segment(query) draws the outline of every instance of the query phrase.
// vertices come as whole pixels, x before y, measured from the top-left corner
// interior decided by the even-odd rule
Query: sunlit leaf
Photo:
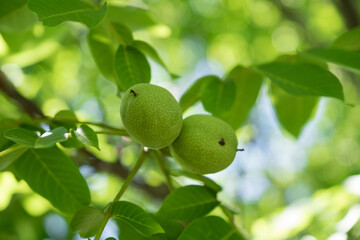
[[[246,120],[249,116],[249,114],[256,101],[263,81],[263,76],[260,74],[250,69],[239,66],[237,66],[229,73],[225,81],[230,78],[234,82],[236,87],[236,91],[235,98],[231,107],[228,111],[223,113],[219,117],[231,125],[235,129],[239,128]]]
[[[222,190],[222,187],[215,182],[211,179],[202,175],[186,171],[185,170],[171,169],[170,174],[176,176],[183,176],[196,180],[203,182],[205,186],[206,186],[212,189],[213,191],[218,192]]]
[[[276,113],[280,123],[285,129],[296,137],[298,137],[303,127],[309,119],[317,104],[319,99],[318,97],[304,96],[300,96],[292,95],[288,93],[276,85],[271,83],[271,98],[276,111]]]
[[[101,224],[105,217],[104,213],[102,212],[98,209],[94,207],[90,206],[85,206],[76,212],[71,221],[71,226],[72,230],[79,233],[82,238],[86,238],[94,236],[100,227]]]
[[[95,6],[84,1],[78,0],[54,0],[50,1],[46,0],[30,0],[28,4],[29,9],[35,12],[40,20],[47,26],[55,26],[65,21],[73,21],[80,22],[84,24],[90,28],[95,27],[102,20],[105,15],[107,8],[106,3],[100,7]]]
[[[3,170],[9,166],[21,156],[27,149],[28,148],[22,145],[15,145],[5,150],[0,152],[0,171]]]
[[[117,77],[117,82],[120,89],[125,90],[134,85],[138,83],[149,83],[151,78],[150,67],[148,62],[144,55],[139,51],[133,47],[119,46],[115,56],[115,70]]]
[[[68,132],[64,127],[60,127],[52,130],[48,132],[41,134],[38,132],[31,130],[23,128],[17,128],[11,129],[5,132],[5,137],[19,144],[34,148],[45,148],[54,146],[56,143],[66,141]]]
[[[209,75],[198,79],[195,82],[192,86],[188,88],[182,96],[179,102],[182,109],[184,111],[201,99],[202,94],[204,87],[205,89],[206,84],[214,79],[218,79],[218,77],[213,75]]]
[[[164,200],[161,207],[157,213],[160,217],[185,221],[189,221],[202,216],[206,214],[216,207],[219,203],[216,198],[216,193],[208,188],[202,186],[190,185],[183,187],[179,188],[170,193]]]
[[[319,48],[315,49],[309,50],[303,53],[302,54],[309,57],[317,59],[322,61],[329,62],[339,65],[343,67],[355,70],[360,71],[360,52],[334,48]]]
[[[261,71],[266,76],[275,83],[290,93],[297,95],[308,96],[324,96],[337,98],[343,100],[344,98],[342,86],[336,76],[330,72],[316,65],[300,62],[294,62],[277,61],[259,66],[256,68]]]
[[[148,27],[154,24],[155,22],[149,15],[150,10],[132,6],[126,6],[118,4],[115,4],[115,2],[110,2],[108,6],[108,10],[106,16],[109,20],[114,22],[125,23],[132,29],[139,29]]]
[[[246,240],[242,236],[238,234],[237,230],[230,225],[221,218],[216,216],[208,216],[196,220],[186,227],[178,239],[179,240],[196,240],[200,239],[205,240],[221,239],[226,240]]]
[[[117,201],[119,202],[114,202],[111,208],[111,216],[120,219],[124,221],[131,226],[142,235],[149,237],[154,234],[164,232],[159,223],[152,218],[150,214],[146,213],[142,208],[130,202],[124,201]]]
[[[234,101],[236,92],[236,87],[234,81],[230,78],[224,81],[219,78],[213,78],[205,84],[201,97],[201,101],[206,111],[211,112],[213,115],[218,117],[230,110]]]
[[[134,41],[132,45],[139,50],[156,62],[159,64],[170,73],[173,78],[175,78],[179,77],[178,75],[171,73],[170,72],[164,61],[161,58],[155,49],[149,44],[143,41],[137,40],[135,41]]]
[[[56,147],[51,148],[37,149],[28,149],[18,160],[13,163],[13,169],[17,176],[18,176],[27,182],[31,189],[50,201],[53,205],[61,211],[67,213],[75,213],[80,207],[88,205],[90,202],[90,192],[87,183],[80,173],[78,168],[72,160],[60,150]]]
[[[334,47],[352,50],[360,50],[360,26],[353,28],[339,36],[334,42],[332,45]]]

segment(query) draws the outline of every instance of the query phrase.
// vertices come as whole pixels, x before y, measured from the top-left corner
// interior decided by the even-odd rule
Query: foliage
[[[65,239],[101,237],[128,239],[296,239],[307,236],[325,239],[337,231],[353,239],[358,238],[359,216],[349,224],[340,219],[355,213],[358,200],[352,186],[360,181],[349,176],[358,174],[360,169],[360,151],[359,110],[360,32],[358,27],[345,31],[333,4],[316,1],[224,1],[144,1],[139,6],[127,1],[75,0],[17,0],[0,2],[0,211],[0,239],[40,239],[44,238]],[[253,202],[241,198],[241,193],[228,193],[232,185],[243,186],[251,173],[245,166],[232,172],[222,187],[212,179],[219,175],[204,176],[180,170],[169,154],[169,149],[145,149],[130,139],[120,120],[119,107],[124,91],[135,84],[149,82],[169,86],[176,85],[183,93],[179,101],[184,115],[200,112],[206,112],[224,120],[237,132],[241,144],[249,147],[249,161],[255,158],[261,149],[266,149],[264,139],[269,138],[268,128],[274,128],[267,113],[260,108],[266,105],[271,106],[284,136],[277,135],[278,139],[284,139],[280,149],[286,159],[288,139],[300,144],[311,125],[310,120],[315,118],[318,125],[311,127],[314,132],[304,149],[308,155],[308,162],[298,165],[288,172],[272,163],[252,167],[259,170],[269,187]],[[56,223],[49,220],[53,211],[62,216]],[[308,24],[295,10],[297,5],[309,20]],[[251,143],[260,141],[258,151],[251,152]],[[108,233],[114,223],[121,231]],[[267,184],[259,184],[259,188],[249,190],[255,193]],[[333,25],[321,25],[330,18]],[[41,219],[52,224],[42,227]],[[197,71],[204,60],[208,65]],[[61,221],[65,220],[65,228],[61,230]],[[318,11],[318,19],[311,14]]]

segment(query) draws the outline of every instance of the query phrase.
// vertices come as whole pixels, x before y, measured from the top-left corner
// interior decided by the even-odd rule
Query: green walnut
[[[223,170],[231,164],[235,157],[237,150],[238,141],[234,131],[231,126],[222,120],[210,115],[193,115],[184,119],[182,130],[179,136],[170,146],[170,152],[174,159],[186,170],[196,173],[203,174],[214,173]]]
[[[165,147],[171,144],[176,139],[180,132],[183,124],[182,113],[180,105],[169,91],[162,87],[146,83],[140,83],[129,88],[124,95],[121,102],[120,113],[123,124],[130,136],[139,143],[147,147],[156,149]]]

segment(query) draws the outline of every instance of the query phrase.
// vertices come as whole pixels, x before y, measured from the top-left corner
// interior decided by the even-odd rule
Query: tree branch
[[[90,165],[95,169],[100,172],[107,172],[115,175],[125,180],[130,171],[122,165],[120,161],[114,163],[110,163],[103,161],[90,152],[85,149],[79,149],[77,155],[74,160],[80,165]],[[0,91],[10,98],[21,110],[33,118],[38,117],[45,117],[44,113],[41,110],[35,103],[21,95],[16,89],[14,85],[10,82],[2,71],[0,71]],[[142,190],[154,198],[163,199],[169,192],[165,183],[157,187],[153,187],[147,184],[140,180],[134,180],[132,183],[134,186]]]
[[[352,0],[333,0],[334,5],[338,8],[339,11],[342,15],[345,21],[345,23],[348,29],[350,29],[359,25],[360,23],[359,15],[358,14]]]
[[[41,110],[35,103],[28,99],[27,99],[20,94],[16,89],[12,83],[10,82],[2,71],[0,71],[0,90],[12,100],[21,110],[29,115],[34,118],[35,117],[45,117]]]

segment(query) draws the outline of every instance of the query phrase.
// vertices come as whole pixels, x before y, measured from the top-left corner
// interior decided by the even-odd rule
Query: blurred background
[[[268,95],[268,87],[264,84],[248,119],[237,131],[239,146],[245,148],[245,152],[238,152],[236,159],[230,167],[220,173],[207,175],[224,187],[219,198],[238,214],[235,222],[240,225],[256,240],[305,240],[326,239],[333,240],[360,239],[360,170],[360,76],[331,65],[330,68],[344,86],[345,102],[323,97],[299,137],[295,138],[280,126]],[[165,70],[155,62],[151,62],[152,83],[166,87],[179,99],[181,95],[197,78],[211,74],[222,76],[237,65],[249,66],[268,62],[284,54],[291,54],[314,47],[328,46],[338,35],[360,24],[360,0],[140,0],[130,1],[112,0],[109,5],[130,6],[127,16],[111,16],[111,10],[107,14],[130,27],[136,39],[143,40],[154,46],[171,71],[182,77],[173,80]],[[106,123],[113,126],[122,127],[119,113],[120,99],[117,95],[116,86],[101,75],[91,56],[86,38],[88,29],[81,24],[68,22],[54,27],[45,27],[37,19],[35,14],[25,8],[21,12],[21,18],[15,16],[0,22],[0,63],[1,69],[23,97],[34,100],[45,115],[52,116],[61,109],[72,109],[80,120]],[[69,217],[58,214],[45,199],[31,191],[26,183],[16,180],[11,172],[0,172],[0,239],[28,240],[33,239],[81,239],[68,228]],[[117,192],[123,180],[120,174],[108,169],[85,164],[79,167],[91,188],[93,203],[103,207]],[[138,146],[126,139],[116,136],[99,136],[101,152],[88,148],[95,156],[112,166],[120,160],[122,167],[127,168],[137,158]],[[155,212],[161,202],[161,194],[149,194],[145,187],[134,187],[127,191],[124,198]],[[164,180],[159,169],[154,167],[155,161],[150,159],[140,173],[139,184],[161,189]],[[4,94],[0,92],[0,124],[23,117],[22,111]],[[106,229],[104,236],[116,236],[120,230],[113,221]],[[188,110],[185,114],[206,113],[200,103]],[[177,181],[184,184],[192,183],[179,177]],[[76,155],[75,151],[66,149],[69,154]],[[179,167],[172,161],[173,168]]]

